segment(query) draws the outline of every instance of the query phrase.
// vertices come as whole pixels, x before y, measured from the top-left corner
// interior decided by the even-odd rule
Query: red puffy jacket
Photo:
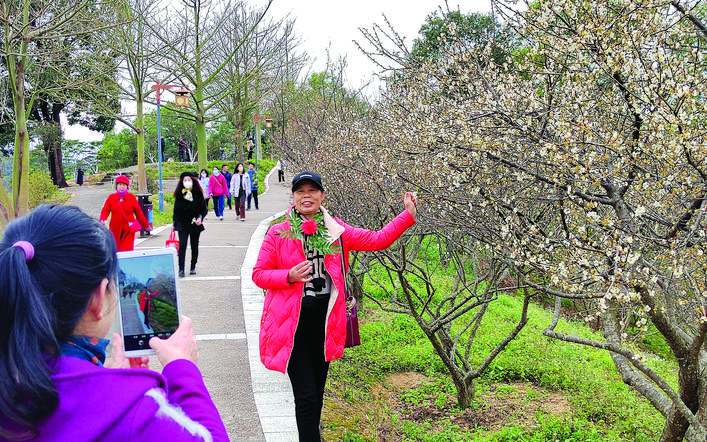
[[[284,238],[277,234],[288,228],[289,224],[285,222],[272,226],[269,230],[263,242],[252,276],[254,282],[259,288],[267,289],[261,322],[259,346],[261,361],[269,369],[286,373],[294,342],[294,337],[298,323],[304,287],[304,283],[288,284],[287,277],[289,270],[306,259],[302,241]],[[385,249],[394,243],[404,231],[416,222],[406,209],[380,231],[372,231],[347,225],[337,218],[333,218],[322,208],[325,224],[332,239],[336,238],[335,244],[340,244],[339,237],[343,237],[344,248],[343,252],[348,267],[348,250],[372,251]],[[332,279],[333,285],[327,313],[325,345],[325,357],[327,361],[335,360],[342,356],[346,337],[346,311],[344,295],[344,282],[341,270],[341,258],[339,254],[325,256],[324,266]]]

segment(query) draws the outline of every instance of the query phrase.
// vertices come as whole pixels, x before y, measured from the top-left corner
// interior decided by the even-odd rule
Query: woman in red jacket
[[[264,239],[252,277],[256,285],[267,290],[262,317],[259,343],[261,360],[267,368],[289,374],[294,396],[296,417],[300,441],[320,441],[319,424],[329,362],[342,356],[346,337],[346,315],[345,284],[342,268],[342,255],[348,263],[348,250],[365,251],[382,250],[392,245],[403,232],[415,223],[417,201],[412,193],[406,193],[404,200],[405,210],[379,232],[353,227],[336,218],[332,218],[321,204],[326,195],[319,174],[303,171],[292,180],[294,204],[287,213],[288,221],[272,226]]]
[[[118,247],[118,251],[130,251],[134,249],[134,231],[130,230],[133,223],[139,223],[144,228],[150,230],[150,225],[139,206],[137,199],[132,193],[128,192],[129,180],[126,176],[121,175],[116,178],[116,193],[109,195],[102,209],[100,217],[100,221],[105,223],[109,215],[111,218],[109,227],[115,238]]]

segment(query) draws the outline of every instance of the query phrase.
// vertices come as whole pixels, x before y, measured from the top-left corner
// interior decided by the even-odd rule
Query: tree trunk
[[[139,96],[137,102],[137,114],[135,124],[137,131],[137,151],[138,167],[137,171],[138,191],[140,193],[148,193],[146,174],[145,157],[145,137],[144,128],[143,105],[142,96]]]
[[[13,56],[8,59],[9,70],[14,74],[14,91],[13,95],[15,116],[16,120],[13,162],[12,197],[12,211],[14,217],[21,216],[29,210],[29,139],[27,126],[24,82],[25,80],[25,64],[22,59],[18,60]]]
[[[475,396],[475,385],[473,381],[465,382],[463,377],[463,375],[461,379],[457,379],[458,376],[451,375],[456,388],[458,406],[462,409],[470,408],[469,407]]]

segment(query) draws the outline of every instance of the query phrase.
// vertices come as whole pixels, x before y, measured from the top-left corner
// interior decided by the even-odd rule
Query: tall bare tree
[[[227,65],[240,47],[246,43],[248,37],[267,13],[272,2],[269,0],[258,16],[252,22],[245,24],[246,31],[242,34],[244,38],[234,43],[232,50],[217,59],[213,59],[210,55],[218,52],[221,42],[217,35],[229,22],[229,10],[244,8],[230,3],[213,3],[208,0],[182,0],[183,8],[176,19],[169,22],[167,27],[162,27],[157,31],[165,47],[163,53],[164,57],[161,67],[165,77],[189,88],[192,104],[190,108],[184,108],[180,112],[183,117],[194,122],[196,130],[199,167],[207,167],[206,123],[220,117],[215,111],[219,103],[231,93],[232,89],[223,90],[218,87],[217,80],[222,76]]]
[[[219,36],[220,44],[218,50],[212,54],[215,63],[232,55],[214,85],[222,90],[231,91],[218,103],[218,108],[226,121],[232,125],[239,136],[235,143],[243,144],[242,134],[253,125],[253,116],[260,113],[263,108],[270,108],[275,98],[287,83],[297,79],[307,59],[306,55],[298,51],[299,39],[294,32],[294,22],[287,18],[265,22],[260,19],[262,11],[246,9],[243,4],[228,11],[228,19]]]

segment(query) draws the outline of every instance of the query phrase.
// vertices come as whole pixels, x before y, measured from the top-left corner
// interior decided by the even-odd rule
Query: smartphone
[[[119,267],[118,288],[120,332],[123,337],[123,344],[126,357],[149,355],[156,353],[149,347],[149,342],[152,337],[167,339],[178,328],[181,315],[181,308],[177,280],[178,266],[176,249],[166,248],[122,252],[118,252],[118,263]]]

